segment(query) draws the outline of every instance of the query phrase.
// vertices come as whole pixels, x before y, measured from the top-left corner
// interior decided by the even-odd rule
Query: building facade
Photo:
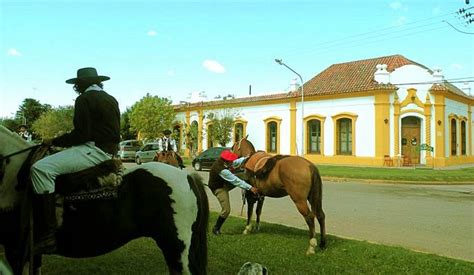
[[[192,127],[197,128],[197,138],[196,150],[201,151],[216,145],[206,133],[211,126],[208,114],[231,109],[237,115],[232,135],[234,141],[246,135],[258,150],[263,150],[275,154],[301,154],[312,162],[320,164],[338,164],[367,166],[402,165],[425,165],[431,167],[438,167],[474,163],[474,139],[473,114],[474,98],[468,86],[462,90],[445,80],[440,69],[432,70],[400,55],[393,55],[332,65],[303,85],[304,101],[301,96],[301,89],[295,92],[175,105],[177,116],[175,128],[180,134],[181,148],[186,148],[185,137]],[[189,149],[185,149],[185,155],[189,155]]]

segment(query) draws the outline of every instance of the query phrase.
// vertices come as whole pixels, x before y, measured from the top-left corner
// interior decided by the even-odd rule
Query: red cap
[[[238,157],[238,155],[234,153],[229,150],[226,150],[222,151],[222,152],[220,156],[224,161],[228,161],[231,162],[237,159]]]

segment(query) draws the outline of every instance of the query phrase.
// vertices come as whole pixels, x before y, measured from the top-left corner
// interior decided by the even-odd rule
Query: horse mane
[[[267,161],[264,165],[260,170],[256,172],[255,176],[259,179],[265,179],[272,170],[278,161],[285,158],[289,157],[291,155],[277,155],[273,157],[272,157],[269,159]]]
[[[19,135],[2,125],[0,125],[0,133],[1,135],[5,135],[10,138],[17,143],[19,143],[18,146],[28,145],[29,143],[19,136]],[[3,137],[2,139],[4,140]]]

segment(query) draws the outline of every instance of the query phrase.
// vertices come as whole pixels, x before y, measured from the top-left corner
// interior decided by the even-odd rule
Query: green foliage
[[[362,241],[344,239],[329,235],[327,242],[327,248],[323,250],[317,248],[315,255],[305,256],[305,251],[308,245],[307,231],[275,224],[263,223],[259,233],[242,236],[245,220],[229,216],[222,229],[223,234],[219,236],[209,234],[208,265],[207,274],[237,274],[241,266],[248,261],[262,263],[268,268],[270,274],[450,274],[472,274],[474,267],[474,263],[430,254],[415,252],[403,248],[374,244]],[[161,252],[151,238],[140,238],[128,244],[117,250],[102,256],[91,258],[77,259],[55,256],[43,256],[43,266],[42,270],[44,274],[167,274],[168,270]],[[208,226],[210,229],[217,218],[217,213],[212,213]]]
[[[131,129],[133,131],[139,132],[142,138],[155,138],[160,136],[163,130],[171,128],[172,123],[175,118],[174,110],[169,99],[168,99],[148,94],[132,106],[129,116]]]
[[[121,128],[120,130],[121,138],[124,140],[136,139],[137,135],[137,131],[131,129],[130,120],[131,109],[129,108],[127,108],[125,112],[121,114]]]
[[[212,113],[212,112],[207,115],[210,121],[210,127],[208,129],[207,137],[212,139],[212,141],[216,141],[220,146],[226,146],[232,139],[232,135],[236,114],[237,116],[237,111],[230,109],[225,109],[216,113]]]
[[[0,125],[1,125],[9,129],[10,130],[15,132],[18,131],[19,127],[21,123],[22,122],[12,118],[0,118]]]
[[[42,115],[33,123],[32,130],[44,139],[47,138],[53,138],[63,134],[69,132],[73,129],[73,124],[74,106],[61,106],[63,107],[54,108],[48,111]]]
[[[16,113],[15,117],[17,121],[18,121],[22,124],[26,124],[30,128],[39,117],[44,113],[51,109],[51,106],[47,104],[41,104],[38,100],[30,98],[25,98],[19,108],[19,109]]]
[[[326,177],[348,178],[365,179],[391,181],[396,181],[396,183],[401,183],[402,181],[421,182],[446,184],[447,183],[455,183],[470,182],[474,181],[474,167],[453,170],[435,169],[386,168],[364,167],[362,170],[361,167],[338,166],[324,165],[317,165],[320,172],[321,176]]]
[[[185,134],[185,142],[186,146],[190,151],[191,156],[195,156],[197,154],[198,138],[198,124],[196,123],[191,123],[189,129]],[[184,126],[183,128],[185,132],[187,128],[185,124],[185,128]]]

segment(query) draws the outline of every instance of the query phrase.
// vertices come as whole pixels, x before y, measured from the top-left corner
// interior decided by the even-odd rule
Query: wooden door
[[[412,164],[420,164],[420,154],[419,147],[421,143],[420,128],[420,119],[415,117],[407,117],[402,120],[402,130],[401,143],[402,151],[401,149],[402,154],[410,158]]]

